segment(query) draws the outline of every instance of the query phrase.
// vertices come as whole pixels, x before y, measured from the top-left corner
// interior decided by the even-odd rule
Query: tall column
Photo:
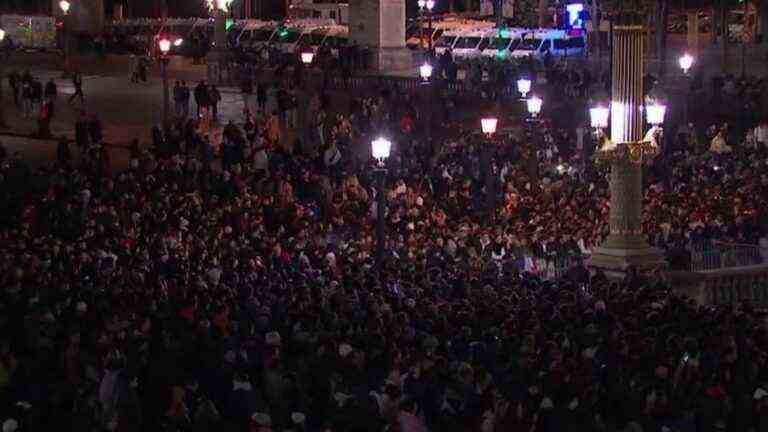
[[[350,40],[358,44],[361,49],[366,47],[370,50],[372,58],[369,59],[370,66],[375,70],[380,72],[395,71],[408,71],[413,72],[414,68],[412,54],[405,46],[405,0],[350,0],[349,5],[349,18]]]
[[[643,113],[641,109],[643,102],[643,28],[638,25],[616,24],[614,28],[612,50],[612,91],[610,137],[617,148],[604,157],[611,163],[610,186],[610,207],[609,224],[610,232],[603,245],[595,250],[590,265],[603,270],[610,276],[621,277],[631,266],[641,271],[657,267],[664,264],[663,254],[658,250],[649,246],[642,229],[643,213],[642,165],[636,154],[645,151],[641,143],[643,136]]]

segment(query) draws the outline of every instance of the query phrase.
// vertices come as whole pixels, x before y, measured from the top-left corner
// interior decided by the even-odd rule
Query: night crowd
[[[387,89],[354,97],[340,110],[326,91],[313,95],[299,115],[294,83],[257,80],[245,83],[243,120],[217,126],[207,103],[191,116],[190,102],[210,101],[206,82],[176,94],[178,121],[169,130],[153,129],[153,145],[144,150],[134,143],[128,168],[113,168],[104,149],[97,115],[82,113],[76,139],[82,156],[76,161],[64,140],[55,162],[33,169],[17,155],[2,154],[0,232],[0,406],[4,432],[53,430],[180,431],[554,431],[768,431],[767,316],[749,304],[702,308],[681,296],[659,271],[645,276],[632,271],[619,283],[586,268],[581,261],[606,237],[609,199],[605,168],[590,161],[594,148],[587,126],[565,127],[547,118],[533,125],[509,117],[492,146],[452,109],[425,112],[419,96]],[[710,131],[684,127],[667,137],[663,156],[645,168],[644,228],[650,243],[665,250],[672,265],[687,265],[695,248],[720,241],[768,247],[766,224],[768,125],[755,121],[740,135],[722,123]],[[385,257],[379,270],[374,266],[376,209],[373,161],[359,149],[380,133],[395,141],[393,155],[387,160]],[[305,119],[301,134],[289,133],[292,117]],[[439,107],[462,103],[441,91]],[[433,141],[424,140],[424,122],[433,122]],[[550,75],[549,86],[567,82]]]

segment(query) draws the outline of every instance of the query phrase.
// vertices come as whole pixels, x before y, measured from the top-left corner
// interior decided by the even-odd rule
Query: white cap
[[[11,418],[4,421],[2,427],[2,432],[14,432],[18,430],[18,423],[15,419]]]

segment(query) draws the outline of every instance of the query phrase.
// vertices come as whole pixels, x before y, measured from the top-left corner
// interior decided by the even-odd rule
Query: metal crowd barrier
[[[711,247],[692,248],[691,253],[691,272],[701,272],[712,271],[731,268],[752,266],[766,264],[766,251],[761,251],[760,247],[756,245],[719,242],[715,242]]]

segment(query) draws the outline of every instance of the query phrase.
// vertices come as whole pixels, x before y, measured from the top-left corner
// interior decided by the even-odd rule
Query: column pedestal
[[[373,50],[372,57],[372,70],[379,72],[392,72],[407,71],[411,72],[415,69],[412,51],[406,48],[379,48]]]

